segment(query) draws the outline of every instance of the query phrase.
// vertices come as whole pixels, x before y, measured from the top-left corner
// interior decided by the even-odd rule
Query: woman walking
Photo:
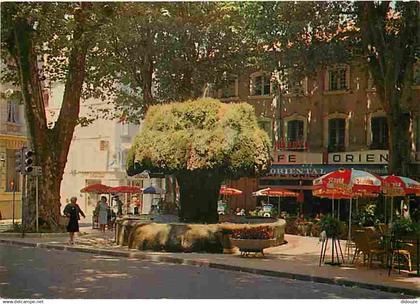
[[[80,218],[79,214],[83,216],[85,219],[85,215],[83,212],[77,204],[77,198],[75,197],[71,197],[70,201],[71,202],[66,205],[63,214],[69,218],[69,222],[67,226],[67,231],[68,231],[70,235],[70,239],[69,244],[72,245],[74,244],[74,236],[75,232],[79,232],[79,228],[78,221]]]
[[[100,228],[100,229],[104,234],[105,232],[105,226],[106,226],[108,222],[108,218],[109,206],[107,203],[107,198],[104,196],[102,196],[100,201],[98,204],[98,221]]]

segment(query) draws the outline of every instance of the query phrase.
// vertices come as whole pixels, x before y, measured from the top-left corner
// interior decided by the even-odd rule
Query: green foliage
[[[213,99],[205,98],[183,102],[151,107],[146,116],[142,129],[137,137],[129,154],[127,164],[129,173],[140,172],[145,169],[171,173],[183,171],[206,170],[211,170],[223,175],[235,178],[246,175],[259,174],[267,170],[270,159],[270,142],[266,133],[258,127],[253,107],[245,103],[225,104]]]
[[[400,218],[392,222],[391,228],[391,232],[397,236],[404,236],[412,234],[420,234],[420,224],[407,219],[401,218]]]
[[[376,203],[367,203],[366,205],[361,208],[360,209],[353,218],[353,224],[357,225],[361,227],[365,227],[374,226],[381,222],[381,215],[380,217],[377,213]]]
[[[97,68],[87,78],[92,85],[86,93],[93,96],[115,99],[116,115],[122,115],[131,121],[140,121],[150,105],[201,97],[210,83],[218,88],[226,84],[227,76],[243,67],[244,54],[249,48],[243,38],[244,19],[240,17],[238,5],[224,2],[144,3],[143,2],[115,4],[117,11],[114,19],[98,35],[98,43],[88,59],[90,65]],[[111,113],[101,113],[107,116]]]
[[[330,215],[327,215],[322,218],[321,217],[320,223],[321,229],[322,231],[326,231],[328,237],[338,237],[341,233],[342,229],[342,225],[338,219],[334,218]]]

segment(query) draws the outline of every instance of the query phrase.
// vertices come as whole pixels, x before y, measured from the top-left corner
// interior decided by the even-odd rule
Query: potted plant
[[[326,215],[320,220],[320,224],[321,230],[326,232],[328,238],[332,238],[337,239],[340,235],[342,230],[342,226],[339,220],[334,218],[330,215]]]
[[[412,220],[401,218],[399,218],[393,222],[391,226],[391,233],[397,237],[400,237],[411,236],[420,234],[420,223],[416,223],[411,221]]]

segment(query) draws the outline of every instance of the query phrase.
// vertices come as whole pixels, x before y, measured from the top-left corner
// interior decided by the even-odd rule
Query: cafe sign
[[[322,164],[322,153],[297,152],[285,152],[279,151],[273,153],[273,158],[272,163],[275,164]]]
[[[355,151],[351,152],[329,153],[328,156],[328,163],[331,164],[350,164],[348,165],[355,164],[387,164],[388,162],[389,154],[387,150],[370,150],[366,151]]]

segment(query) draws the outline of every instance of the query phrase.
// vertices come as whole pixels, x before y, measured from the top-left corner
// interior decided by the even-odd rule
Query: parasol
[[[253,196],[267,196],[268,198],[268,204],[269,202],[270,195],[272,197],[277,197],[279,198],[278,203],[278,213],[280,213],[280,198],[283,197],[298,197],[299,195],[300,194],[286,189],[278,188],[273,189],[271,188],[266,188],[258,190],[252,193]]]
[[[219,192],[220,195],[229,196],[234,196],[241,195],[242,193],[242,191],[234,188],[227,187],[226,185],[222,185]]]
[[[91,184],[81,189],[80,192],[84,193],[88,193],[105,194],[105,193],[107,194],[109,193],[109,189],[111,189],[111,187],[101,184]]]
[[[115,193],[129,193],[133,194],[134,193],[140,193],[141,191],[140,187],[136,186],[116,186],[118,187],[113,187],[108,190],[109,192],[114,194]]]
[[[382,182],[382,191],[384,196],[391,197],[391,217],[390,221],[393,222],[393,207],[394,197],[397,196],[413,195],[420,196],[420,183],[414,180],[407,177],[398,176],[392,175],[387,176],[381,176]]]
[[[141,191],[145,194],[164,194],[165,192],[164,190],[158,187],[153,186],[149,186],[149,187],[141,189]]]

